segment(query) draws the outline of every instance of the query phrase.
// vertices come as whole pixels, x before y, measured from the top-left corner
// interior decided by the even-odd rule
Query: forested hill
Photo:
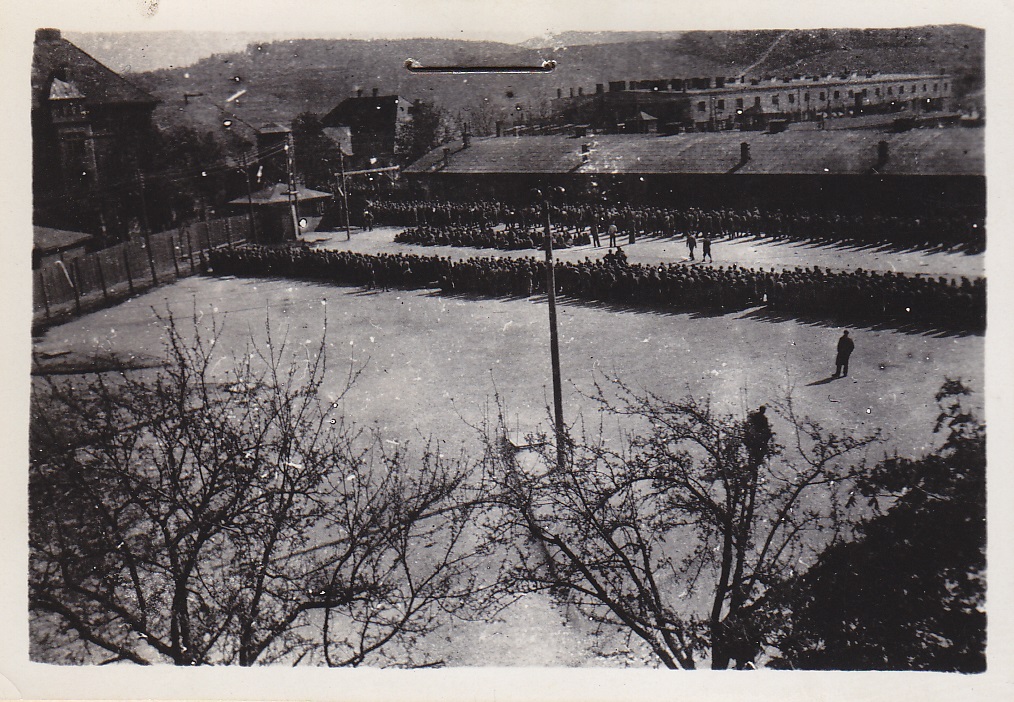
[[[546,112],[557,88],[594,90],[595,84],[615,80],[730,75],[784,75],[873,70],[884,72],[950,72],[959,96],[983,89],[984,31],[972,27],[951,25],[901,29],[753,31],[645,33],[643,41],[638,33],[572,33],[546,39],[544,48],[501,43],[439,39],[363,40],[302,39],[249,44],[245,51],[210,56],[188,67],[132,74],[130,78],[160,98],[159,121],[167,124],[185,115],[183,93],[203,93],[203,99],[221,104],[240,89],[248,91],[228,105],[236,114],[256,125],[271,121],[287,123],[300,112],[325,113],[358,88],[428,100],[472,123],[476,131],[488,130],[496,119],[522,111],[535,116]],[[550,57],[560,62],[555,73],[538,75],[422,75],[409,73],[403,66],[408,57],[427,65],[480,64],[537,64]]]

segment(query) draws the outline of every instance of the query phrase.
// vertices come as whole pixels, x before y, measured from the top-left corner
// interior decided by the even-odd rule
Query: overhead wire
[[[51,194],[34,197],[36,204],[50,204],[62,201],[66,202],[110,194],[119,190],[126,190],[126,186],[136,187],[139,179],[134,175],[94,186],[79,193]],[[145,179],[167,183],[178,182],[184,180],[205,177],[209,174],[225,171],[242,169],[244,165],[227,161],[219,161],[195,170],[188,170],[179,168],[142,173]],[[285,144],[278,144],[254,151],[246,165],[248,167],[285,151]]]

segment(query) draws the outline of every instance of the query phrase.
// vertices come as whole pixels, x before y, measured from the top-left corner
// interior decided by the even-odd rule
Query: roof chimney
[[[372,97],[376,98],[378,95],[379,91],[377,87],[374,87],[372,90]]]
[[[557,97],[558,99],[562,98],[562,88],[557,88]]]
[[[502,137],[503,133],[503,123],[501,120],[497,120],[495,124],[496,133],[496,137]]]
[[[50,41],[57,41],[61,39],[61,32],[59,29],[51,28],[38,28],[35,33],[35,43]]]
[[[362,98],[363,96],[363,92],[362,88],[357,88],[356,91],[356,97],[358,98]]]
[[[450,148],[444,146],[443,150],[443,158],[442,160],[443,164],[442,166],[445,170],[449,165],[449,160]]]
[[[583,87],[578,87],[578,94],[579,96],[583,96]]]
[[[596,94],[600,94],[604,93],[604,85],[602,84],[596,84]]]
[[[741,154],[740,161],[744,164],[750,161],[750,146],[748,142],[741,142]]]
[[[468,124],[464,122],[463,127],[462,136],[463,148],[469,148],[470,144],[471,135],[469,131]]]

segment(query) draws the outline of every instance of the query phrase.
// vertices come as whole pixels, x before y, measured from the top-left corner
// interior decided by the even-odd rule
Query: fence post
[[[48,298],[48,294],[46,289],[44,269],[41,266],[38,270],[39,274],[39,283],[45,309],[45,313],[47,320],[50,316],[50,308]]]
[[[153,287],[154,286],[158,285],[158,281],[156,271],[154,260],[154,255],[153,248],[150,236],[146,234],[144,245],[147,251]]]
[[[79,264],[79,258],[75,257],[72,261],[72,267],[74,274],[74,283],[72,287],[74,292],[75,300],[75,308],[77,315],[81,314],[80,289],[81,278]]]
[[[176,278],[179,279],[180,277],[180,272],[176,254],[175,251],[176,246],[175,245],[174,236],[170,231],[169,236],[169,245],[170,251],[172,258]]]
[[[225,219],[224,223],[226,234],[226,238],[227,244],[229,248],[233,248],[233,243],[231,235],[231,217]]]
[[[129,290],[130,294],[134,294],[135,290],[132,274],[130,268],[128,248],[129,248],[129,243],[121,243],[122,249],[123,257],[127,278]]]
[[[109,295],[99,252],[92,253],[96,264],[103,295],[105,300],[109,300]]]
[[[186,230],[187,244],[189,259],[190,269],[190,273],[193,274],[194,270],[194,258],[190,228],[188,227]]]

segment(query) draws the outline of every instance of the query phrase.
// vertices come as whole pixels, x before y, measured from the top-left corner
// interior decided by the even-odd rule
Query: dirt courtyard
[[[96,356],[110,351],[127,363],[148,364],[160,358],[163,329],[152,309],[187,321],[195,312],[206,335],[213,319],[224,324],[215,346],[215,372],[224,372],[251,338],[263,344],[265,320],[270,317],[275,342],[287,333],[287,346],[296,361],[320,342],[326,311],[329,376],[323,391],[333,397],[343,387],[350,362],[365,369],[345,401],[344,414],[361,425],[376,425],[386,441],[419,445],[433,436],[450,452],[476,454],[481,444],[474,428],[491,408],[494,391],[502,396],[511,428],[518,434],[550,426],[546,409],[552,402],[546,299],[491,299],[441,295],[427,290],[378,292],[290,280],[195,277],[182,280],[48,330],[33,343],[36,361],[46,368],[86,367]],[[936,410],[933,397],[945,378],[962,378],[975,392],[965,404],[982,415],[985,338],[906,333],[883,329],[851,329],[857,344],[848,378],[832,380],[834,348],[842,329],[796,321],[770,321],[742,312],[713,316],[612,308],[563,299],[559,308],[565,421],[596,420],[593,403],[583,395],[610,377],[663,396],[710,395],[715,406],[741,417],[759,404],[777,401],[790,387],[797,411],[838,432],[863,435],[879,429],[883,441],[869,450],[871,462],[890,452],[914,456],[928,451],[938,439],[931,433]],[[542,597],[530,596],[505,612],[500,622],[451,623],[426,641],[434,654],[452,665],[559,665],[610,664],[591,655],[582,626]],[[370,251],[383,247],[364,236],[353,243]],[[784,423],[774,417],[775,432],[784,431]],[[465,250],[476,256],[497,253]]]
[[[485,299],[442,296],[433,291],[370,292],[293,280],[197,278],[183,280],[49,330],[35,345],[37,356],[64,364],[86,360],[102,350],[133,360],[159,357],[163,329],[151,309],[186,319],[195,308],[207,329],[213,317],[225,325],[215,350],[223,372],[251,337],[262,341],[265,319],[269,316],[277,338],[287,329],[289,349],[297,356],[320,341],[326,309],[330,379],[324,391],[336,395],[342,388],[350,362],[366,367],[346,401],[345,412],[358,423],[375,424],[393,441],[435,437],[452,444],[475,448],[474,426],[497,390],[505,401],[511,426],[525,433],[545,422],[552,394],[545,299]],[[868,329],[851,330],[857,344],[848,378],[830,380],[839,328],[753,318],[746,312],[714,316],[620,310],[563,300],[559,309],[565,417],[570,424],[594,408],[582,394],[593,391],[595,382],[613,378],[663,396],[709,395],[720,408],[741,416],[757,405],[777,400],[790,388],[798,411],[836,430],[865,433],[878,428],[885,438],[884,449],[912,456],[929,448],[936,408],[932,397],[945,378],[960,377],[976,391],[969,406],[982,409],[984,337],[935,336]]]

